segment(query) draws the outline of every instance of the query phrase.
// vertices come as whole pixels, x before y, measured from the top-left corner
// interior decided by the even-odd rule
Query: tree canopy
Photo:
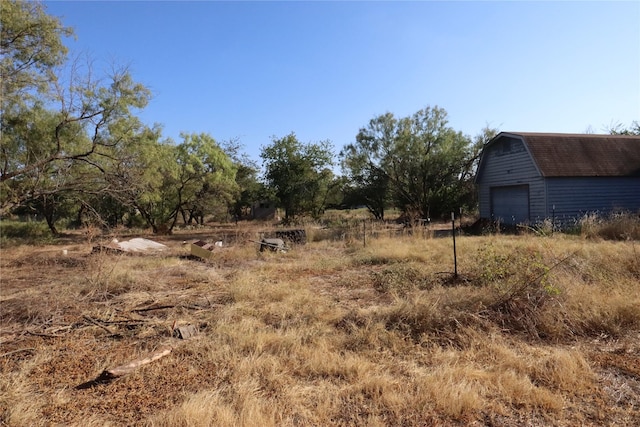
[[[472,178],[474,165],[482,145],[473,144],[471,138],[448,126],[447,114],[445,110],[436,106],[423,108],[409,117],[397,118],[390,112],[373,118],[366,127],[360,129],[356,137],[356,142],[345,146],[341,153],[343,172],[351,179],[353,197],[365,204],[375,217],[382,218],[385,208],[390,204],[399,207],[411,220],[438,217],[462,206],[468,206],[473,198],[473,190],[468,184]]]
[[[0,61],[0,73],[1,77],[3,110],[34,101],[36,93],[47,93],[49,85],[55,78],[53,71],[54,67],[61,65],[66,60],[67,50],[60,37],[73,35],[72,29],[63,26],[58,18],[47,15],[40,3],[32,1],[9,1],[1,2],[0,25],[0,52],[2,57]]]
[[[79,214],[91,212],[104,223],[118,223],[126,213],[141,215],[155,232],[171,231],[180,212],[185,217],[202,219],[207,209],[217,204],[225,207],[231,204],[237,192],[236,166],[214,139],[207,134],[182,134],[183,142],[162,141],[160,127],[150,128],[142,123],[135,114],[147,105],[152,92],[135,81],[126,68],[114,67],[114,71],[101,75],[78,60],[70,61],[62,39],[72,34],[57,18],[47,15],[42,3],[16,0],[2,1],[2,25],[0,34],[2,91],[0,122],[2,134],[0,149],[0,214],[4,215],[19,207],[31,209],[45,217],[52,232],[56,232],[54,221],[71,200],[79,206]]]
[[[304,144],[299,141],[293,132],[282,138],[273,137],[271,144],[262,148],[261,156],[265,170],[265,181],[271,187],[285,212],[285,222],[292,221],[296,216],[306,213],[317,214],[323,209],[333,174],[330,168],[333,163],[333,147],[329,141]]]
[[[102,159],[114,156],[119,145],[126,144],[132,129],[137,123],[133,110],[143,108],[150,98],[149,90],[133,80],[126,69],[118,70],[103,79],[97,79],[92,71],[74,64],[66,69],[58,67],[67,61],[67,51],[62,42],[62,37],[71,34],[70,30],[62,26],[58,19],[47,15],[39,2],[7,1],[2,3],[1,47],[2,51],[1,71],[3,92],[0,122],[2,137],[0,148],[0,214],[34,199],[50,196],[55,193],[78,190],[78,181],[73,179],[73,170],[90,166],[101,172]]]
[[[158,143],[155,135],[150,135],[144,140],[139,140],[137,145],[125,163],[117,163],[108,176],[110,193],[113,197],[128,206],[133,206],[155,233],[171,233],[181,213],[185,222],[195,221],[201,223],[205,213],[210,212],[214,205],[226,207],[233,200],[238,188],[235,180],[236,168],[230,158],[209,134],[190,134],[182,133],[183,142],[177,145],[170,141]]]

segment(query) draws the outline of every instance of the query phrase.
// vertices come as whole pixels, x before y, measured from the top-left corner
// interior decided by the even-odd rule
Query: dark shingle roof
[[[519,136],[523,138],[541,173],[544,177],[593,176],[640,176],[640,136],[614,135],[579,134],[505,132],[509,136]]]

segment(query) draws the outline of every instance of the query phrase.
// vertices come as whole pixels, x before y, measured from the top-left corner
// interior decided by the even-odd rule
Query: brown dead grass
[[[0,303],[0,424],[16,426],[53,425],[244,426],[331,425],[491,425],[500,426],[543,425],[563,426],[636,425],[640,424],[640,270],[637,243],[596,241],[568,237],[492,236],[458,239],[459,278],[452,278],[451,241],[406,235],[360,242],[318,240],[284,253],[258,252],[254,242],[257,230],[218,229],[194,236],[181,234],[158,240],[170,247],[166,253],[141,255],[91,254],[90,243],[64,243],[69,255],[62,256],[62,246],[18,246],[2,249]],[[173,347],[172,354],[108,383],[91,383],[103,370],[126,363],[168,344]],[[183,239],[226,239],[211,261],[191,260]],[[195,324],[201,333],[188,341],[173,337],[173,325]]]

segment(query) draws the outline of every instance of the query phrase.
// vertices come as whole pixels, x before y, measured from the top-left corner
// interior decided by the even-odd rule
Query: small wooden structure
[[[209,259],[213,257],[213,251],[216,245],[212,243],[208,243],[201,240],[191,243],[191,254],[199,257],[205,259]]]

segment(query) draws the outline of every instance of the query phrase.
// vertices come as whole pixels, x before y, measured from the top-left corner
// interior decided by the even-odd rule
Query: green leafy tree
[[[38,195],[34,190],[34,181],[18,173],[50,151],[50,147],[46,147],[48,140],[45,129],[57,124],[56,117],[43,107],[43,98],[48,97],[53,79],[53,70],[66,60],[67,48],[62,44],[61,37],[71,35],[71,30],[62,26],[59,20],[46,14],[40,3],[9,0],[0,2],[0,82],[2,95],[0,99],[0,123],[2,138],[0,138],[0,213],[5,211],[22,203],[31,202],[31,208]],[[48,191],[43,191],[43,197],[47,197]],[[5,181],[14,180],[10,184]],[[46,184],[51,187],[51,181]]]
[[[146,144],[143,150],[137,150],[132,158],[136,167],[132,169],[128,168],[119,168],[119,176],[122,180],[118,189],[119,194],[129,195],[129,199],[123,203],[133,205],[156,234],[169,234],[180,207],[176,189],[179,178],[179,168],[176,162],[175,146],[170,141],[156,143],[150,142]]]
[[[50,90],[50,85],[55,79],[54,69],[66,61],[67,49],[62,42],[61,37],[73,35],[72,29],[63,26],[59,19],[46,14],[45,10],[41,3],[36,1],[4,0],[0,4],[0,71],[2,91],[2,104],[3,112],[9,113],[14,108],[19,108],[37,99]]]
[[[324,207],[329,186],[333,176],[329,168],[333,163],[333,147],[329,141],[304,144],[299,141],[294,132],[282,138],[273,138],[271,144],[262,148],[261,156],[265,170],[265,180],[268,186],[272,188],[281,206],[285,212],[285,222],[290,222],[297,216],[307,213],[318,215]]]
[[[245,163],[236,163],[237,171],[236,178],[236,182],[240,191],[238,196],[234,201],[230,209],[231,213],[236,220],[247,217],[250,213],[253,205],[263,199],[268,198],[264,184],[259,181],[259,172],[257,168]]]
[[[327,209],[340,209],[346,207],[345,195],[349,184],[346,176],[334,176],[329,184],[326,198],[325,205]]]
[[[379,165],[379,159],[373,159],[370,157],[373,153],[363,147],[352,144],[346,146],[340,154],[342,161],[342,168],[344,176],[348,178],[348,185],[344,188],[345,199],[348,204],[353,207],[362,205],[367,207],[368,211],[378,220],[384,220],[384,213],[386,208],[391,204],[389,184],[389,178],[387,174]]]
[[[56,221],[63,213],[58,206],[64,204],[66,198],[79,183],[71,174],[72,166],[71,162],[50,162],[42,165],[36,170],[16,177],[5,183],[0,184],[0,189],[2,193],[2,207],[6,209],[21,206],[45,219],[52,234],[57,234]],[[10,128],[3,132],[2,143],[6,149],[15,137],[23,140],[27,149],[26,156],[30,158],[38,157],[48,150],[48,138],[47,130],[56,125],[58,117],[54,112],[36,106],[10,121]],[[75,138],[79,130],[77,126],[70,126],[60,132],[62,138]],[[6,158],[5,165],[15,162],[15,158]]]
[[[238,193],[228,208],[229,212],[236,221],[249,216],[255,203],[269,198],[265,185],[259,179],[259,166],[255,161],[249,158],[247,154],[241,151],[242,146],[237,139],[232,139],[221,144],[222,148],[232,160],[237,170],[235,179],[238,187]]]
[[[197,223],[203,224],[205,214],[218,210],[225,213],[228,207],[238,195],[239,189],[236,180],[237,168],[232,159],[214,139],[207,134],[182,134],[183,142],[177,146],[177,163],[180,167],[179,169],[177,193],[179,203],[181,208],[189,212],[189,217],[195,219]]]
[[[68,63],[62,37],[72,34],[57,18],[47,15],[41,3],[9,0],[2,2],[2,26],[0,32],[2,90],[0,124],[2,135],[0,143],[0,214],[8,212],[17,206],[40,198],[78,190],[83,180],[74,179],[72,172],[81,171],[84,175],[89,167],[95,175],[102,173],[100,166],[104,157],[112,157],[117,146],[123,143],[119,135],[127,135],[122,129],[131,123],[135,109],[144,108],[151,94],[145,87],[133,81],[126,69],[115,71],[104,79],[95,79],[95,73],[89,68],[82,68],[79,62]],[[59,67],[68,64],[66,71]]]
[[[447,112],[443,109],[427,107],[408,117],[396,118],[391,112],[371,119],[367,127],[360,129],[355,143],[347,145],[342,152],[342,164],[347,175],[351,178],[370,211],[378,218],[382,218],[386,201],[390,200],[408,216],[415,219],[420,218],[440,217],[468,201],[470,190],[467,185],[476,154],[470,138],[448,126]]]
[[[124,204],[121,200],[117,199],[107,192],[84,192],[72,194],[71,199],[76,207],[75,216],[71,222],[71,225],[80,226],[91,224],[99,226],[106,229],[113,228],[120,226],[133,226],[135,223],[136,211],[134,207]]]
[[[140,225],[140,215],[134,203],[136,199],[132,195],[141,193],[147,182],[160,182],[143,179],[149,176],[158,174],[157,170],[153,169],[153,163],[150,159],[160,156],[164,149],[160,143],[161,131],[160,127],[150,128],[140,122],[138,118],[132,115],[109,124],[107,131],[110,138],[117,143],[100,147],[100,151],[85,161],[77,161],[69,162],[71,167],[67,175],[74,184],[67,195],[75,201],[77,208],[75,219],[72,223],[78,226],[92,224],[107,228],[115,227],[119,225]],[[147,170],[141,165],[148,165]]]
[[[320,170],[314,185],[311,185],[308,190],[309,196],[304,204],[306,213],[308,211],[315,220],[320,219],[326,208],[329,202],[329,197],[333,194],[332,190],[336,184],[335,177],[332,170],[326,166]]]
[[[235,179],[236,168],[231,159],[209,134],[182,134],[183,142],[177,145],[170,141],[159,142],[159,129],[144,129],[137,137],[135,144],[131,144],[132,151],[126,156],[122,155],[114,162],[106,176],[111,186],[110,194],[128,206],[134,206],[154,232],[160,234],[170,234],[178,221],[179,214],[184,213],[183,218],[193,217],[197,222],[202,223],[204,216],[218,206],[225,208],[236,197],[238,189]]]
[[[16,209],[15,213],[19,215],[35,215],[35,219],[44,219],[52,235],[59,235],[56,224],[59,219],[64,218],[69,218],[72,214],[75,208],[72,197],[65,193],[61,192],[56,192],[51,194],[42,194],[35,198],[29,200]]]

